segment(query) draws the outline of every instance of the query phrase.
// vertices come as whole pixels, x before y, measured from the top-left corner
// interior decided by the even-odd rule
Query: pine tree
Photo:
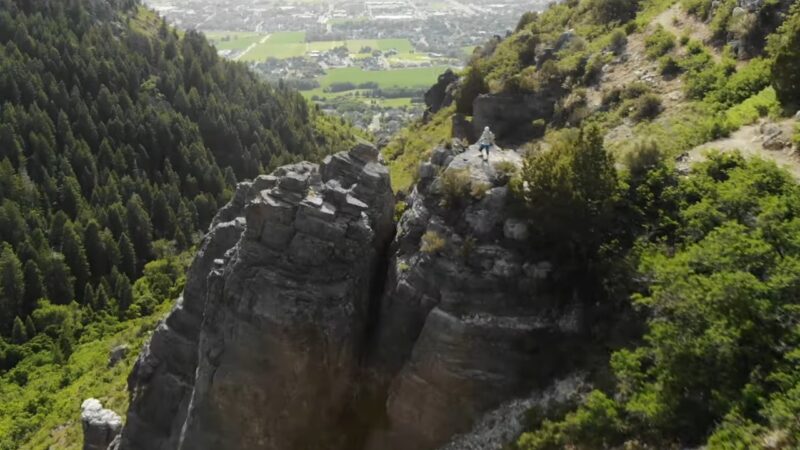
[[[25,326],[22,320],[17,315],[13,321],[12,334],[12,339],[14,343],[18,344],[22,344],[28,341],[28,337],[26,331]]]
[[[84,288],[83,293],[83,304],[88,305],[94,307],[96,303],[96,295],[94,289],[91,284],[92,283],[87,283]]]
[[[50,223],[49,236],[50,242],[53,247],[60,247],[62,243],[64,228],[69,221],[69,217],[63,211],[59,210],[52,218]]]
[[[39,267],[35,261],[30,259],[25,263],[24,270],[24,283],[25,287],[24,306],[26,310],[32,310],[36,304],[36,302],[44,296],[44,291],[43,278]]]
[[[136,278],[137,274],[137,262],[135,250],[127,235],[123,233],[117,245],[119,249],[120,257],[119,265],[121,272],[130,278]]]
[[[20,311],[24,297],[24,290],[25,286],[21,263],[9,244],[5,243],[0,251],[0,327],[7,332],[11,326],[14,318]]]
[[[29,339],[31,339],[36,336],[37,332],[35,325],[30,315],[29,314],[26,318],[25,323],[25,327],[26,333]]]
[[[62,250],[67,264],[70,268],[72,274],[75,278],[75,285],[78,289],[78,297],[82,297],[82,290],[85,285],[90,279],[90,271],[82,241],[71,222],[64,227]]]
[[[770,38],[769,51],[774,59],[772,71],[772,82],[779,99],[784,106],[793,112],[800,107],[800,4],[795,2],[787,18],[777,33]]]
[[[59,253],[54,253],[48,261],[45,282],[49,299],[58,304],[67,304],[73,301],[75,297],[74,292],[74,279],[65,260],[63,255]]]
[[[115,269],[112,269],[111,281],[114,293],[114,297],[118,302],[120,313],[125,312],[131,304],[133,299],[131,282],[128,277]]]
[[[104,243],[100,235],[100,227],[96,220],[90,220],[86,225],[83,231],[83,241],[87,258],[92,276],[95,280],[107,272],[108,268],[106,267],[109,263],[104,246]]]
[[[166,197],[162,191],[158,191],[155,195],[153,200],[152,217],[152,222],[156,235],[160,238],[169,238],[173,237],[175,233],[176,219],[175,215],[170,207]]]
[[[95,293],[95,302],[93,306],[95,311],[106,310],[109,305],[109,299],[105,284],[101,283],[98,287]]]
[[[137,268],[150,257],[151,252],[152,232],[152,226],[149,215],[144,207],[141,199],[138,195],[134,194],[127,203],[126,209],[128,228],[137,259]]]

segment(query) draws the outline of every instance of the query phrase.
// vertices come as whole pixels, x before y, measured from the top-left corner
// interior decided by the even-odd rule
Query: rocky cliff
[[[509,173],[522,163],[515,151],[495,151],[490,162],[483,161],[475,148],[438,148],[420,170],[420,179],[398,224],[394,223],[395,204],[387,170],[374,146],[362,143],[349,152],[330,156],[321,164],[300,163],[240,185],[233,201],[219,212],[188,274],[185,293],[142,353],[129,380],[131,404],[118,447],[125,450],[270,449],[412,449],[461,448],[459,442],[490,442],[468,436],[474,426],[485,426],[486,414],[502,414],[512,422],[554,388],[554,381],[580,373],[598,341],[591,302],[553,287],[550,275],[559,268],[529,251],[529,222],[515,215],[508,188]],[[494,437],[486,448],[500,448],[504,439]]]

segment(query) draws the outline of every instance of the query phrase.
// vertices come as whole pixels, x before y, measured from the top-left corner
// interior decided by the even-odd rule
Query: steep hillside
[[[740,127],[761,119],[775,119],[783,113],[779,99],[789,114],[794,114],[791,61],[792,50],[779,50],[792,33],[776,35],[767,47],[767,37],[781,25],[790,1],[761,2],[644,0],[633,2],[597,1],[565,1],[539,14],[523,16],[516,32],[502,39],[498,38],[477,49],[469,66],[457,82],[437,89],[449,91],[448,96],[432,96],[440,101],[429,105],[437,113],[426,122],[401,133],[384,151],[400,181],[397,188],[407,189],[416,166],[430,151],[431,145],[418,137],[423,135],[444,143],[454,137],[474,140],[477,131],[491,125],[501,142],[517,149],[563,129],[591,123],[602,128],[607,145],[619,156],[631,150],[639,141],[653,139],[673,157],[709,141],[727,136]],[[771,67],[774,60],[780,67]]]
[[[137,1],[104,1],[0,0],[0,390],[4,399],[0,408],[0,448],[24,448],[40,427],[62,425],[75,411],[53,403],[59,392],[87,373],[88,365],[75,363],[70,354],[91,341],[106,339],[123,328],[117,324],[151,315],[163,301],[174,298],[171,287],[180,280],[182,269],[168,262],[197,243],[219,207],[228,201],[237,181],[292,161],[318,158],[352,144],[352,129],[315,111],[296,92],[261,82],[242,65],[222,61],[200,33],[177,33]],[[91,358],[104,360],[108,350],[95,346]],[[157,273],[156,281],[136,281]],[[35,449],[45,445],[39,432]]]
[[[430,140],[456,150],[461,139],[473,140],[488,125],[497,133],[499,145],[526,155],[522,171],[512,182],[512,192],[530,221],[532,250],[571,269],[568,284],[584,283],[597,276],[599,301],[631,305],[642,315],[644,334],[610,354],[610,378],[592,380],[598,388],[580,400],[536,390],[498,408],[446,448],[501,448],[516,432],[529,428],[512,447],[526,450],[570,448],[796,448],[800,445],[797,355],[797,300],[792,293],[799,273],[794,265],[797,184],[800,159],[797,153],[799,84],[795,70],[800,49],[800,5],[789,1],[640,1],[588,0],[565,2],[522,19],[516,33],[477,49],[469,68],[457,79],[436,85],[429,94],[431,113],[427,120],[399,135],[385,150],[399,189],[409,193],[409,208],[416,207],[428,157],[437,153]]]

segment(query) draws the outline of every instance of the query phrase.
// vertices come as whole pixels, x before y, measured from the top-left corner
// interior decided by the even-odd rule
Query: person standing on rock
[[[489,153],[495,142],[495,134],[491,131],[489,126],[486,126],[478,142],[479,144],[479,151],[484,161],[488,161],[489,157]]]

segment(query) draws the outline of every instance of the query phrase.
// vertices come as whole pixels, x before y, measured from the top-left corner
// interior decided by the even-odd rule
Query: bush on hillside
[[[681,72],[681,67],[679,61],[672,55],[665,55],[659,59],[659,70],[662,75],[667,77],[674,76]]]
[[[774,58],[771,80],[780,101],[791,112],[800,108],[800,4],[795,3],[790,12],[788,17],[778,31],[770,39],[768,46],[769,53]]]
[[[656,59],[664,55],[675,47],[676,43],[675,36],[660,25],[659,25],[653,33],[646,37],[645,41],[646,53],[649,58]]]
[[[633,105],[633,110],[631,116],[632,120],[639,122],[645,120],[652,120],[660,114],[662,110],[662,103],[660,98],[654,94],[646,94],[636,99]]]
[[[713,0],[682,0],[682,5],[684,10],[689,14],[693,15],[697,17],[703,21],[707,20],[709,16],[712,9]]]
[[[624,51],[627,45],[628,39],[626,33],[620,29],[615,29],[612,33],[609,38],[610,39],[609,46],[609,50],[613,52],[616,55],[621,55]]]
[[[617,179],[613,158],[604,148],[602,133],[593,127],[582,130],[566,130],[554,137],[550,150],[530,153],[525,160],[519,177],[512,182],[512,190],[517,198],[521,199],[535,220],[539,242],[549,242],[554,244],[554,257],[574,260],[587,261],[593,258],[607,237],[612,219],[612,207],[617,191]]]
[[[626,22],[634,18],[638,10],[639,0],[589,0],[586,5],[592,12],[596,22],[602,24],[607,24],[615,22]]]
[[[800,328],[800,305],[793,289],[800,284],[800,271],[797,266],[800,247],[791,244],[800,223],[792,205],[800,204],[800,191],[790,175],[773,164],[732,154],[715,154],[669,192],[681,208],[674,214],[661,214],[653,220],[673,223],[669,236],[640,243],[636,278],[647,281],[633,301],[647,312],[647,329],[644,339],[635,347],[615,352],[610,361],[617,382],[611,392],[592,392],[578,409],[559,420],[546,421],[516,442],[519,448],[526,450],[565,448],[615,448],[624,444],[624,448],[682,448],[708,445],[709,449],[760,448],[768,441],[776,448],[799,448],[800,430],[797,419],[800,415]]]
[[[456,207],[471,195],[472,191],[472,179],[469,169],[452,169],[444,171],[440,178],[440,186],[442,198],[442,207],[452,208]]]

